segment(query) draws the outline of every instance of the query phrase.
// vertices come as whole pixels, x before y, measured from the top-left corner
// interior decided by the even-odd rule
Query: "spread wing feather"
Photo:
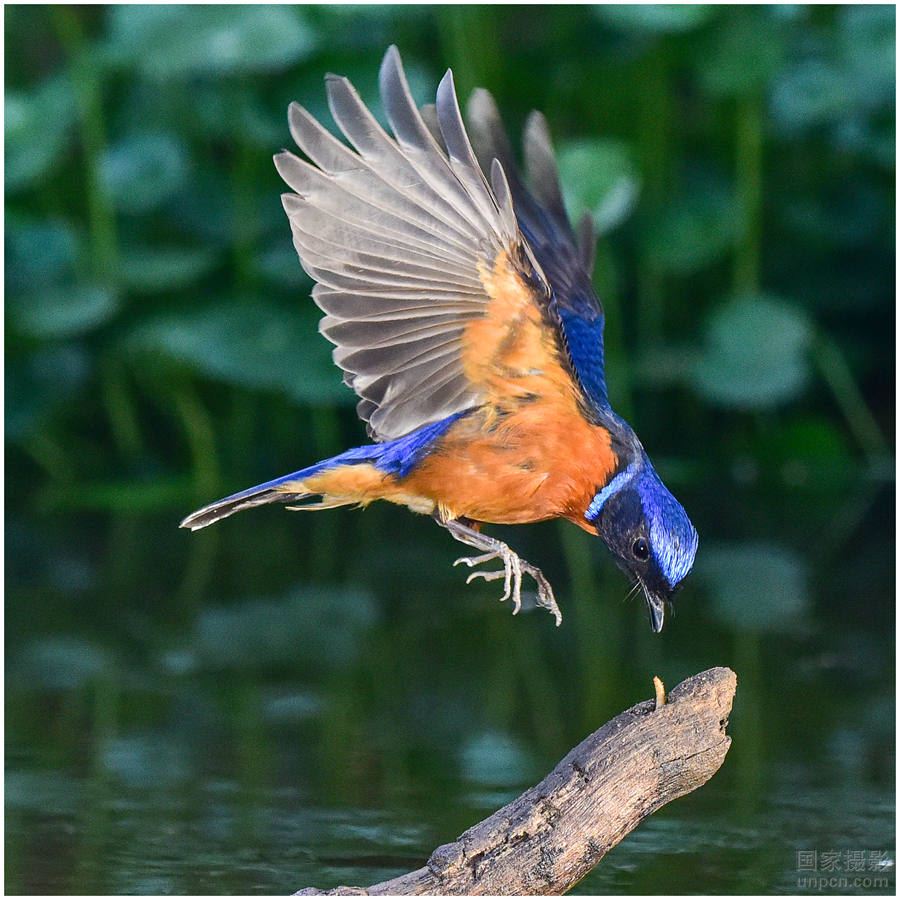
[[[285,151],[275,157],[276,167],[293,193],[283,195],[295,245],[305,270],[317,283],[312,296],[325,314],[319,330],[336,345],[333,357],[360,398],[357,409],[376,439],[390,439],[484,401],[484,390],[464,373],[463,340],[467,323],[484,315],[489,302],[481,272],[522,241],[502,173],[493,178],[499,190],[488,185],[466,135],[449,72],[440,84],[431,131],[413,101],[396,48],[386,53],[379,79],[383,103],[394,137],[380,127],[347,79],[329,75],[326,81],[329,107],[349,146],[340,141],[296,103],[289,109],[290,132],[307,161]]]
[[[497,132],[479,159],[463,123],[450,71],[439,84],[434,105],[419,109],[412,98],[396,47],[386,53],[379,75],[382,102],[393,136],[380,126],[347,79],[329,74],[325,82],[331,114],[349,144],[343,143],[296,103],[289,108],[289,129],[306,160],[286,151],[275,156],[276,167],[292,192],[282,196],[302,266],[317,283],[312,297],[325,314],[319,329],[335,346],[333,358],[360,399],[356,409],[376,440],[388,440],[493,399],[502,387],[479,354],[489,346],[502,354],[526,319],[534,339],[528,345],[553,358],[544,360],[555,373],[560,369],[565,333],[546,324],[553,307],[551,270],[557,269],[546,221],[565,235],[566,252],[576,244],[565,214],[545,122],[533,117],[526,131],[526,170],[541,186],[533,196],[524,188],[497,118],[482,117],[482,127]],[[574,380],[554,376],[551,390]]]

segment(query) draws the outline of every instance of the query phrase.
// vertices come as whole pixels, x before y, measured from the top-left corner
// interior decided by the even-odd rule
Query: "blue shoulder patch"
[[[456,421],[469,414],[471,409],[454,414],[440,421],[423,426],[407,435],[384,444],[374,445],[370,448],[359,448],[378,451],[378,455],[372,460],[379,469],[397,477],[402,478],[409,474],[422,458],[426,456],[435,441],[442,437]]]

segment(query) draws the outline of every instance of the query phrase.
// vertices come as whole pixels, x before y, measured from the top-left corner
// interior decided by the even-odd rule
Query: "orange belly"
[[[485,420],[489,414],[477,413],[460,421],[406,479],[398,484],[405,492],[432,500],[446,517],[462,516],[486,523],[519,524],[561,517],[580,520],[597,490],[606,483],[618,464],[606,429],[588,424],[576,409],[574,415],[563,413],[558,406],[537,401],[524,404],[492,424]]]

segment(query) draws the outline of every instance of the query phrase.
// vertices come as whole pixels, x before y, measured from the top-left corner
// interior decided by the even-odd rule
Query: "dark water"
[[[706,667],[728,664],[739,674],[739,689],[730,728],[735,742],[722,769],[708,785],[654,815],[614,850],[578,888],[578,893],[894,893],[894,560],[892,487],[874,482],[790,491],[737,490],[731,482],[689,501],[702,535],[698,570],[663,635],[652,635],[637,601],[622,602],[627,586],[592,538],[569,526],[544,525],[501,532],[553,580],[565,617],[560,629],[540,610],[512,618],[494,585],[463,586],[464,573],[449,567],[458,547],[428,520],[391,508],[303,515],[260,509],[193,536],[175,529],[176,513],[141,518],[58,511],[7,520],[6,891],[17,893],[289,893],[307,885],[369,884],[420,866],[431,852],[538,780],[575,743],[611,716],[652,694],[651,677],[658,673],[669,687]]]

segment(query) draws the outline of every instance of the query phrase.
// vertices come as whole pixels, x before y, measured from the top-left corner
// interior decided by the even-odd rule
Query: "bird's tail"
[[[326,495],[321,503],[312,504],[304,508],[320,508],[343,505],[358,502],[362,498],[351,495],[328,497],[326,489],[316,477],[326,472],[376,461],[383,447],[376,445],[371,445],[353,449],[303,469],[225,497],[192,513],[181,522],[179,526],[194,531],[205,527],[244,509],[271,503],[291,504],[319,495]]]

